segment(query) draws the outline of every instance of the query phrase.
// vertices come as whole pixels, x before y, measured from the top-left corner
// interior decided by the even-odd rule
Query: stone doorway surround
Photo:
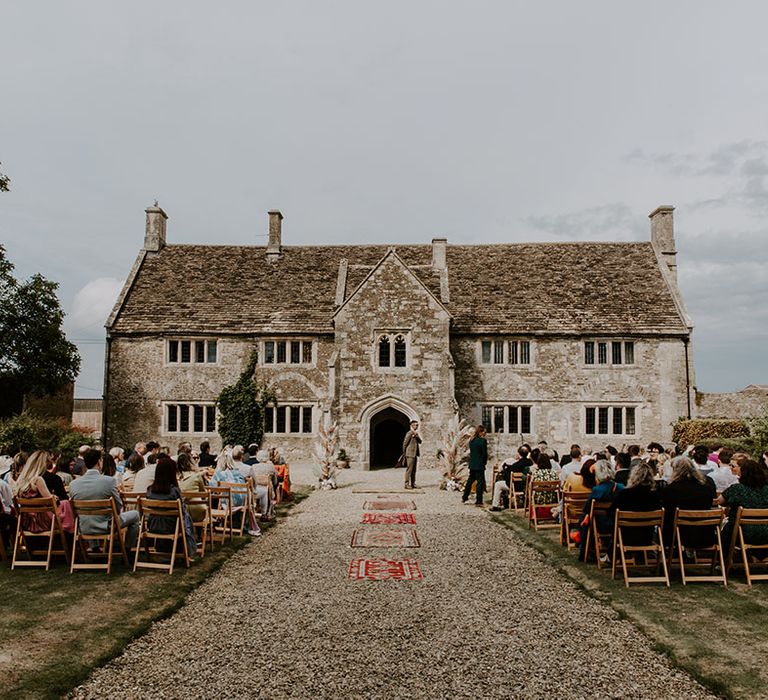
[[[396,408],[389,407],[381,410],[371,418],[369,452],[371,469],[393,467],[401,455],[403,440],[409,428],[409,420],[408,416]]]
[[[415,420],[420,420],[419,415],[409,404],[395,396],[390,394],[378,398],[368,404],[360,413],[358,417],[359,425],[359,445],[364,447],[363,451],[362,469],[371,470],[372,432],[372,420],[380,413],[389,409],[394,409],[405,416],[409,422]]]

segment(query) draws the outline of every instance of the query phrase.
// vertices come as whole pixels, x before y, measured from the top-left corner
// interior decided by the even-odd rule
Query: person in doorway
[[[483,425],[479,425],[475,431],[475,435],[469,444],[470,455],[469,458],[469,476],[466,482],[461,502],[467,504],[473,483],[476,483],[476,494],[475,505],[479,507],[483,506],[483,495],[485,483],[485,470],[488,458],[488,452],[486,436],[486,429]]]
[[[410,429],[406,435],[403,442],[403,454],[406,460],[405,485],[406,489],[416,488],[415,480],[416,476],[417,463],[420,452],[420,446],[422,439],[419,433],[419,422],[413,419],[410,423]]]

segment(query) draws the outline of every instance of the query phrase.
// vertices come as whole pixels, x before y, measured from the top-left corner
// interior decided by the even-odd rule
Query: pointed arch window
[[[394,340],[394,367],[406,367],[407,363],[407,345],[405,336],[399,333]]]
[[[378,367],[391,367],[391,343],[389,335],[384,334],[379,336],[378,341]]]

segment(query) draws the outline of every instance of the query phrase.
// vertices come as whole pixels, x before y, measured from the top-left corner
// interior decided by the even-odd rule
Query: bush
[[[741,420],[679,419],[673,426],[673,441],[683,449],[690,445],[703,444],[706,440],[722,441],[726,439],[742,439],[750,437],[750,431],[746,422]]]
[[[28,451],[43,449],[74,454],[79,446],[85,444],[93,445],[95,440],[90,430],[85,428],[72,425],[63,420],[40,417],[30,413],[24,412],[0,423],[0,453],[8,453],[12,447]]]

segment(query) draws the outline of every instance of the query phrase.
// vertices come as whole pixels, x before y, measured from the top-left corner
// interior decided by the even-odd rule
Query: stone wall
[[[696,392],[695,401],[695,417],[705,419],[741,419],[761,414],[768,411],[768,385],[751,385],[739,391],[727,393],[720,393]]]
[[[112,341],[109,371],[109,391],[106,404],[108,430],[107,443],[131,447],[136,441],[153,439],[173,449],[180,440],[190,440],[196,447],[202,440],[208,440],[214,453],[221,448],[219,433],[166,433],[163,428],[163,402],[213,402],[223,387],[236,381],[243,369],[258,338],[219,338],[216,364],[166,364],[165,359],[165,339],[154,337],[116,337]],[[315,339],[313,365],[290,365],[258,366],[257,373],[275,392],[279,402],[288,404],[292,401],[314,404],[315,426],[321,413],[321,403],[327,395],[327,364],[334,345],[330,339]],[[264,439],[264,446],[279,446],[287,460],[306,460],[314,435],[267,435]]]
[[[335,318],[335,340],[338,353],[333,414],[338,421],[341,444],[351,456],[354,466],[366,469],[369,465],[370,422],[379,410],[394,407],[409,417],[420,419],[423,438],[421,465],[425,467],[434,466],[436,453],[447,422],[454,413],[452,366],[449,350],[449,333],[450,317],[444,308],[394,255],[390,255],[372,274],[361,289],[347,301]],[[408,337],[407,367],[379,369],[376,350],[377,339],[382,332],[403,333]]]
[[[456,395],[462,417],[474,423],[480,423],[482,402],[531,406],[531,432],[522,437],[533,444],[543,439],[561,453],[575,443],[595,449],[606,444],[638,443],[646,444],[652,440],[671,443],[672,423],[680,416],[687,415],[685,362],[685,345],[678,339],[635,339],[635,364],[616,367],[588,366],[583,364],[583,338],[531,338],[531,365],[480,365],[479,337],[458,337],[451,340],[451,351],[456,364]],[[585,407],[592,406],[636,405],[636,435],[587,435],[585,431]],[[489,444],[494,461],[513,454],[520,441],[520,434],[497,433],[489,436]]]

